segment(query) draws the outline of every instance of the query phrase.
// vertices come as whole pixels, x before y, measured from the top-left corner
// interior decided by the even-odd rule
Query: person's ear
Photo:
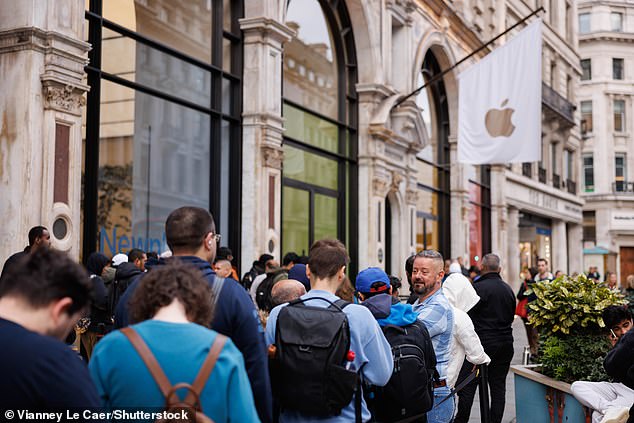
[[[308,265],[306,265],[306,275],[310,280],[311,276],[311,273],[310,266]]]
[[[364,296],[361,292],[357,292],[357,296],[361,302],[365,301],[365,297]]]
[[[338,273],[338,280],[341,281],[345,278],[345,273],[346,267],[345,265],[341,267]]]
[[[74,301],[69,297],[64,297],[53,303],[51,310],[51,315],[52,323],[57,324],[62,316],[65,314],[70,317],[69,309]]]

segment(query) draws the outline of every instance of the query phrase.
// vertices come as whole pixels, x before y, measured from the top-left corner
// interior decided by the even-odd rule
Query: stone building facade
[[[35,8],[35,0],[16,2],[0,0],[0,66],[3,70],[2,129],[0,136],[2,196],[0,215],[7,229],[0,232],[0,260],[24,246],[27,228],[40,223],[53,228],[53,245],[84,259],[92,250],[113,254],[134,247],[159,251],[166,249],[162,225],[169,210],[186,203],[206,207],[213,212],[223,244],[232,247],[242,273],[265,251],[280,258],[287,252],[307,253],[310,243],[325,236],[344,240],[352,256],[351,271],[375,265],[404,278],[403,262],[414,251],[435,247],[449,258],[464,257],[466,265],[478,263],[482,255],[493,250],[502,256],[508,281],[517,286],[522,265],[532,265],[537,255],[550,256],[554,268],[577,270],[581,265],[581,206],[576,185],[579,175],[579,133],[575,123],[575,88],[580,71],[576,51],[576,4],[559,0],[551,0],[544,38],[544,156],[541,163],[507,166],[468,166],[457,163],[458,74],[503,42],[504,38],[403,102],[405,96],[532,11],[525,2],[469,0],[388,0],[384,2],[300,0],[193,1],[153,0],[106,1],[48,0],[46,8]]]
[[[580,1],[578,7],[580,53],[583,71],[581,79],[578,102],[581,113],[583,149],[582,164],[583,174],[581,192],[586,202],[584,209],[584,255],[585,267],[597,266],[602,276],[608,271],[616,272],[621,285],[625,287],[627,275],[634,274],[634,185],[631,173],[634,168],[634,125],[633,121],[634,75],[634,53],[632,46],[634,39],[634,7],[626,2],[598,2]]]

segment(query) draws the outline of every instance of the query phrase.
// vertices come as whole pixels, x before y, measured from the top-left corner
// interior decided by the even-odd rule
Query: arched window
[[[417,251],[425,249],[437,249],[447,258],[451,257],[450,226],[450,163],[449,130],[449,112],[445,87],[442,79],[429,85],[417,95],[417,103],[422,110],[422,115],[431,143],[417,155],[419,199],[417,207],[416,232],[417,238],[416,247]],[[434,53],[430,50],[426,53],[419,78],[419,86],[428,81],[441,72],[440,66]]]
[[[333,7],[330,2],[313,0],[289,0],[286,22],[297,34],[284,48],[283,85],[283,113],[285,122],[282,207],[282,253],[293,251],[299,254],[307,254],[310,246],[316,240],[327,237],[338,238],[346,244],[352,256],[356,251],[356,175],[357,99],[355,90],[356,78],[356,63],[352,33],[345,5],[340,1]]]

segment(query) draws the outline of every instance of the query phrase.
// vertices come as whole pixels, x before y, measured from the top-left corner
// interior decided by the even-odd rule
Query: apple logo
[[[515,110],[511,108],[504,108],[508,102],[507,98],[501,105],[502,109],[491,109],[486,113],[485,120],[485,126],[490,136],[494,137],[507,137],[511,136],[516,127],[512,124],[511,117]]]

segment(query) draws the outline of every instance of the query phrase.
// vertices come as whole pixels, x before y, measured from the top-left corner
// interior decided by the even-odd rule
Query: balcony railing
[[[553,173],[552,178],[552,183],[554,188],[560,189],[561,187],[561,180],[560,175],[556,174]]]
[[[542,83],[542,103],[562,118],[571,126],[575,125],[574,114],[575,106],[570,102],[545,83]]]
[[[625,193],[630,194],[634,193],[634,182],[630,181],[616,181],[612,183],[612,189],[613,193]]]
[[[574,180],[566,179],[566,183],[567,191],[568,193],[576,195],[577,188],[576,186],[576,182],[572,181]]]
[[[547,172],[545,168],[540,168],[542,167],[538,168],[538,176],[539,182],[544,183],[546,183],[547,179]]]
[[[532,176],[532,163],[528,162],[529,163],[522,163],[522,175],[531,178]]]

